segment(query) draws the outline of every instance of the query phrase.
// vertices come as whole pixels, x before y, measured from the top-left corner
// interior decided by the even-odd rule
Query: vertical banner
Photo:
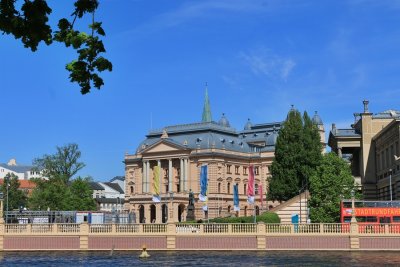
[[[207,193],[208,179],[207,175],[208,171],[208,167],[207,165],[203,165],[202,167],[201,165],[200,180],[200,189],[199,200],[203,202],[207,201]]]
[[[157,202],[157,203],[161,201],[160,196],[160,166],[156,165],[153,170],[154,174],[153,185],[153,199],[152,197],[153,202]]]
[[[238,184],[235,184],[233,187],[233,197],[234,207],[234,211],[240,211],[239,200],[238,188]]]
[[[254,169],[253,165],[250,165],[249,168],[249,175],[247,189],[247,195],[248,199],[247,200],[249,204],[254,204]]]

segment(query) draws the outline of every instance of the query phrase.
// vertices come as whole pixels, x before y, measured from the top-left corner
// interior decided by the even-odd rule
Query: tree
[[[301,177],[303,187],[308,189],[309,178],[321,163],[322,159],[322,148],[321,139],[317,127],[312,121],[308,115],[306,111],[303,114],[303,128],[302,141],[303,149]]]
[[[275,157],[271,167],[271,172],[272,176],[269,180],[269,192],[268,197],[271,199],[281,201],[285,201],[298,194],[300,188],[302,183],[301,176],[302,178],[303,146],[302,142],[303,138],[303,127],[301,115],[298,111],[293,108],[289,112],[287,118],[279,132],[275,148]]]
[[[52,210],[94,210],[96,206],[92,196],[92,191],[89,184],[90,178],[83,178],[79,177],[73,179],[71,178],[86,165],[79,161],[81,154],[77,144],[69,144],[61,147],[57,147],[57,153],[50,155],[45,155],[34,160],[34,164],[36,168],[42,171],[42,175],[48,179],[36,179],[36,186],[29,201],[29,207],[36,210],[49,208]]]
[[[354,180],[351,174],[350,166],[342,159],[332,152],[323,156],[321,165],[317,167],[317,170],[310,177],[310,192],[311,198],[308,203],[310,210],[310,218],[312,222],[319,223],[332,223],[340,221],[340,200],[344,198],[351,199],[351,190],[355,190]]]
[[[29,207],[34,210],[44,210],[48,209],[53,210],[96,210],[96,204],[92,196],[93,192],[91,189],[89,184],[90,178],[84,178],[78,177],[68,184],[63,183],[60,179],[42,180],[37,180],[37,186],[34,190],[29,200]]]
[[[32,192],[32,194],[29,199],[29,208],[33,210],[45,210],[49,209],[54,210],[68,210],[67,200],[69,196],[68,191],[68,186],[60,179],[53,179],[45,180],[37,178],[35,179],[36,187]]]
[[[99,0],[76,0],[74,4],[74,10],[69,20],[66,18],[61,18],[58,23],[58,30],[54,32],[48,22],[52,10],[48,5],[46,0],[0,0],[0,31],[4,33],[13,35],[16,39],[20,39],[26,48],[36,51],[41,42],[50,45],[54,41],[64,43],[67,48],[71,46],[78,52],[78,59],[67,64],[66,68],[70,73],[69,77],[71,82],[77,82],[81,88],[81,94],[89,93],[92,86],[98,89],[104,84],[102,79],[98,73],[106,70],[112,71],[112,63],[100,55],[106,51],[102,42],[98,36],[105,36],[105,32],[101,26],[102,22],[95,22],[95,12],[99,5]],[[91,33],[89,34],[73,29],[77,18],[81,18],[86,14],[91,14],[92,18],[92,22],[89,26]]]
[[[20,185],[20,183],[17,176],[13,173],[9,173],[5,175],[3,184],[1,185],[1,189],[0,189],[3,193],[3,196],[5,201],[3,207],[3,211],[9,210],[10,211],[16,209],[20,209],[21,207],[25,207],[27,203],[27,194],[19,189]],[[8,202],[8,206],[7,208],[7,204]],[[8,185],[8,190],[7,188]]]
[[[50,155],[45,154],[40,158],[34,159],[33,163],[36,168],[37,169],[42,171],[42,175],[50,180],[55,179],[60,179],[66,185],[74,175],[86,165],[79,161],[81,154],[77,144],[72,143],[61,147],[56,147],[57,151],[56,154]]]
[[[90,186],[91,179],[89,177],[83,178],[79,177],[74,179],[71,184],[69,188],[68,206],[69,210],[96,210],[96,203],[93,197],[93,191]]]

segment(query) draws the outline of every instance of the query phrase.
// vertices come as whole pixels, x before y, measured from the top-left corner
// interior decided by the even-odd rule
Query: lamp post
[[[0,192],[0,222],[3,223],[4,223],[3,212],[3,206],[4,196],[3,192]]]
[[[9,195],[9,187],[10,185],[8,179],[6,181],[6,224],[8,221],[8,211]]]
[[[356,223],[355,210],[355,193],[353,188],[351,191],[351,192],[352,209],[351,216],[352,214],[351,223]]]
[[[389,180],[390,186],[389,184],[390,190],[390,200],[392,203],[392,169],[389,169]]]

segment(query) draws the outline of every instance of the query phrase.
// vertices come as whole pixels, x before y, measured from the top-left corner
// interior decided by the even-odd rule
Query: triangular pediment
[[[165,139],[163,139],[159,141],[150,146],[143,151],[142,150],[142,154],[149,153],[159,153],[181,151],[187,149],[186,147],[176,144]]]

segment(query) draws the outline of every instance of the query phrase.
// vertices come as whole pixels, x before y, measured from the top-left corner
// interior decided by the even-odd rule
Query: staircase
[[[286,224],[291,223],[291,219],[293,215],[297,214],[302,217],[300,219],[299,217],[299,222],[304,223],[308,222],[307,221],[307,217],[308,213],[307,202],[310,196],[308,191],[306,191],[279,205],[269,211],[277,213],[280,218],[282,224]]]

